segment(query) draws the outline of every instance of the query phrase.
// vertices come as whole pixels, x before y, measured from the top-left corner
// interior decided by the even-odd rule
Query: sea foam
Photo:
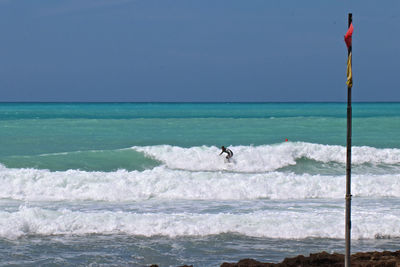
[[[139,201],[151,199],[186,199],[205,200],[214,199],[227,200],[258,199],[262,198],[273,199],[341,198],[344,196],[345,175],[336,176],[300,174],[281,172],[251,173],[241,173],[218,171],[197,172],[182,170],[172,170],[163,165],[150,170],[141,171],[92,172],[73,170],[52,172],[47,170],[25,169],[9,169],[4,167],[0,169],[0,182],[2,186],[0,193],[0,198],[35,201],[70,201],[83,200],[106,201]],[[352,181],[352,194],[356,197],[400,197],[400,174],[389,174],[387,175],[354,175]]]
[[[256,237],[261,237],[291,239],[299,239],[312,237],[317,238],[344,238],[344,210],[339,208],[321,210],[316,212],[297,210],[280,210],[258,211],[247,213],[222,213],[212,214],[208,213],[202,214],[186,212],[180,213],[136,213],[117,211],[95,211],[89,212],[73,211],[66,208],[56,210],[52,210],[39,207],[33,207],[21,206],[16,212],[0,211],[0,238],[14,239],[28,235],[76,235],[99,234],[103,235],[118,234],[137,235],[150,237],[159,235],[172,237],[187,236],[203,236],[227,233],[232,233]],[[364,212],[355,210],[352,217],[354,227],[352,231],[352,239],[366,238],[372,239],[378,236],[400,237],[400,214],[387,214],[383,212],[375,211]]]

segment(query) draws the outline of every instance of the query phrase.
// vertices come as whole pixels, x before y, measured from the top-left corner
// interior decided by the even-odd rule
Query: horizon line
[[[347,101],[0,101],[0,104],[18,104],[16,103],[25,104],[64,104],[62,103],[78,104],[125,104],[123,103],[130,104],[128,103],[135,104],[157,103],[162,104],[230,104],[228,103],[237,104],[278,104],[282,103],[289,104],[291,103],[296,104],[302,103],[306,104],[319,103],[347,103]],[[400,101],[354,101],[351,103],[400,103]]]

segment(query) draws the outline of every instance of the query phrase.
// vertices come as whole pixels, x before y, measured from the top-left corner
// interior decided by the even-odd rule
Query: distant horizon
[[[347,101],[273,101],[267,102],[245,101],[241,102],[233,101],[0,101],[0,104],[13,104],[13,103],[17,104],[21,103],[22,104],[47,104],[45,103],[52,104],[64,104],[62,103],[69,104],[104,104],[125,104],[123,103],[130,104],[144,104],[149,103],[172,104],[220,104],[230,103],[235,104],[277,104],[281,103],[284,104],[289,103],[298,104],[305,103],[303,104],[322,103],[334,103],[347,104]],[[400,101],[353,101],[352,103],[386,103],[390,104],[391,103],[400,103]]]

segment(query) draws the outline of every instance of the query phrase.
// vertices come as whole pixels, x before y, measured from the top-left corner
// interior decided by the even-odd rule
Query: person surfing
[[[222,153],[227,153],[226,160],[227,158],[228,162],[230,162],[230,158],[234,157],[233,156],[233,153],[230,149],[226,148],[223,146],[221,147],[222,151],[219,155],[224,154]]]

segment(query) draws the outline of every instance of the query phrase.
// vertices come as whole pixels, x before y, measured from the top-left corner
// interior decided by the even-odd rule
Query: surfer
[[[223,146],[221,147],[222,151],[219,155],[224,154],[222,153],[227,153],[226,160],[227,158],[228,162],[230,162],[230,158],[232,158],[233,154],[233,153],[230,149],[226,148]]]

